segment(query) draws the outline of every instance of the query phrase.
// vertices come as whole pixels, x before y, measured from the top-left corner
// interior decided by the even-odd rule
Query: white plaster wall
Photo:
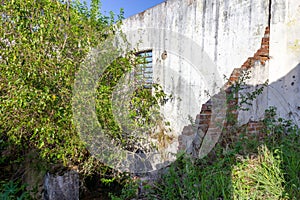
[[[247,95],[247,93],[253,94],[256,91],[263,87],[264,89],[261,94],[257,95],[255,99],[250,101],[250,105],[245,104],[241,105],[243,109],[240,109],[238,115],[238,121],[239,125],[242,125],[247,123],[250,121],[258,121],[264,119],[265,113],[266,108],[268,108],[268,94],[269,90],[267,86],[264,85],[268,81],[269,77],[269,62],[267,62],[263,65],[258,61],[257,61],[254,66],[254,67],[250,69],[250,75],[249,73],[250,78],[245,81],[246,86],[240,91],[240,95]],[[240,96],[239,101],[241,101],[241,97]],[[243,110],[247,108],[249,110]]]
[[[268,96],[269,106],[276,106],[280,117],[288,118],[292,120],[300,126],[300,1],[296,0],[272,0],[272,13],[270,36],[270,54],[271,58],[270,63],[270,72],[269,74],[270,86],[268,90]]]
[[[167,93],[176,95],[174,101],[168,103],[162,110],[164,115],[171,124],[175,134],[179,135],[183,127],[190,123],[188,116],[195,118],[196,114],[200,112],[201,106],[205,102],[210,98],[205,93],[205,89],[212,95],[218,92],[218,88],[224,84],[223,75],[229,77],[233,69],[241,66],[249,56],[253,55],[260,47],[265,28],[268,24],[269,4],[269,0],[169,0],[141,13],[131,17],[125,20],[122,29],[127,35],[129,42],[136,48],[140,50],[149,49],[153,49],[153,56],[154,78],[157,82],[161,84]],[[167,51],[167,55],[166,59],[162,59],[161,55],[165,49]]]

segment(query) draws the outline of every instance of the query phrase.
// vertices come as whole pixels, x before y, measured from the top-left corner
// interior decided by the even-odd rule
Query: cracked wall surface
[[[219,93],[220,89],[228,84],[223,76],[228,77],[230,81],[235,81],[239,76],[240,69],[250,69],[251,77],[246,83],[250,86],[243,92],[252,91],[258,86],[269,80],[269,86],[253,103],[247,112],[243,111],[235,113],[240,125],[249,124],[249,131],[257,132],[261,130],[261,125],[258,121],[263,118],[265,109],[271,106],[277,106],[279,116],[291,119],[300,126],[300,78],[300,27],[299,17],[300,13],[300,3],[294,0],[254,0],[250,1],[232,0],[169,0],[141,13],[131,17],[125,20],[122,29],[125,33],[130,33],[127,38],[134,48],[141,50],[153,49],[153,62],[154,80],[163,86],[164,92],[175,95],[175,100],[169,103],[161,109],[165,119],[171,123],[173,132],[178,138],[178,142],[170,145],[168,150],[175,151],[184,149],[193,144],[193,140],[197,135],[198,127],[204,134],[209,130],[210,122],[210,97]],[[185,42],[187,38],[197,44],[197,48]],[[202,60],[209,59],[204,62],[194,62],[200,65],[195,67],[193,61],[198,59]],[[184,52],[190,56],[184,57]],[[208,73],[215,73],[210,77]]]
[[[272,8],[270,48],[270,69],[269,73],[270,85],[268,95],[268,106],[276,106],[278,111],[279,116],[289,119],[296,123],[300,126],[300,52],[300,2],[293,0],[272,0]]]

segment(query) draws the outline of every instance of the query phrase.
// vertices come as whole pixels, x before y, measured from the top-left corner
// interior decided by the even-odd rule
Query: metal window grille
[[[153,62],[152,55],[152,50],[148,50],[146,51],[139,52],[136,54],[140,59],[140,61],[138,65],[137,64],[137,69],[136,74],[140,82],[144,87],[144,88],[148,88],[150,89],[152,88],[153,78],[153,67],[152,60]]]

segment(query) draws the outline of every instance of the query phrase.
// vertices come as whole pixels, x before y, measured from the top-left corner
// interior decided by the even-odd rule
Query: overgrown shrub
[[[0,43],[0,122],[2,165],[20,165],[25,154],[33,150],[38,153],[39,157],[48,163],[49,170],[57,164],[78,169],[83,174],[88,177],[97,174],[104,183],[114,181],[115,177],[111,177],[113,170],[91,157],[80,138],[73,121],[72,104],[73,86],[76,73],[91,49],[104,43],[107,38],[115,34],[123,18],[123,10],[116,19],[112,12],[110,18],[100,14],[100,0],[92,0],[90,9],[79,1],[61,1],[57,0],[29,1],[17,0],[0,2],[1,17]],[[111,137],[118,141],[124,148],[132,150],[131,145],[135,140],[126,134],[114,119],[112,111],[112,93],[119,80],[127,72],[133,69],[134,65],[139,63],[139,58],[126,57],[115,59],[99,79],[98,95],[96,101],[96,109],[99,122]],[[130,115],[133,122],[141,126],[144,118],[151,125],[151,108],[156,108],[166,96],[158,85],[154,84],[155,92],[141,88],[134,93],[132,98]],[[129,51],[128,55],[135,55]],[[11,171],[17,170],[11,167]],[[135,112],[138,108],[139,112]]]
[[[220,141],[208,156],[200,160],[191,160],[187,155],[182,155],[170,166],[165,174],[163,174],[160,180],[154,184],[149,185],[147,191],[147,199],[233,199],[300,199],[300,150],[299,146],[300,142],[300,129],[290,121],[276,117],[276,108],[272,107],[266,111],[266,117],[263,122],[265,129],[263,130],[267,136],[263,138],[248,137],[246,133],[240,133],[240,138],[233,143],[224,147]],[[129,197],[134,198],[136,194]]]
[[[27,200],[31,199],[31,198],[28,191],[26,191],[26,187],[18,182],[15,182],[11,181],[7,182],[1,181],[0,184],[0,199],[3,200],[15,200],[13,199],[22,200]]]
[[[62,2],[49,0],[39,1],[25,1],[18,0],[1,2],[0,7],[1,11],[0,50],[1,54],[0,65],[1,72],[0,77],[0,131],[7,136],[9,141],[17,145],[21,150],[37,149],[42,157],[50,162],[61,162],[65,164],[79,164],[85,158],[87,153],[75,129],[72,119],[72,111],[71,107],[72,91],[76,71],[90,49],[101,44],[109,34],[113,34],[114,20],[100,14],[99,1],[93,0],[91,10],[79,3]]]

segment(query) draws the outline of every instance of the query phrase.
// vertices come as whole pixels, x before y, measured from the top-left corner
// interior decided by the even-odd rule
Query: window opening
[[[152,50],[145,50],[147,51],[142,51],[137,53],[136,55],[140,58],[140,61],[138,65],[137,66],[136,75],[138,79],[139,83],[141,83],[142,84],[144,88],[150,89],[152,88],[153,80],[153,63],[152,54]]]

